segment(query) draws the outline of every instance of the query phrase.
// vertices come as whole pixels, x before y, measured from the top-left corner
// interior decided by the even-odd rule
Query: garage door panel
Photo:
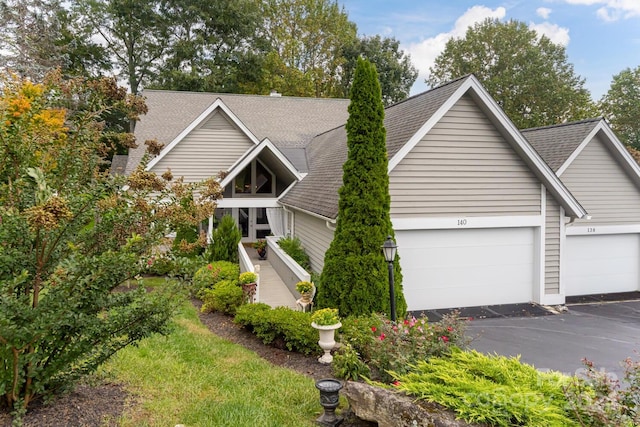
[[[567,236],[565,255],[566,259],[564,276],[565,280],[565,292],[567,296],[634,291],[639,290],[640,278],[640,237],[636,234],[613,234],[609,235],[575,235]]]
[[[397,233],[397,237],[404,277],[403,281],[404,291],[410,310],[416,310],[510,303],[531,301],[532,297],[534,270],[534,233],[532,228],[510,228],[502,229],[430,230],[401,231]]]

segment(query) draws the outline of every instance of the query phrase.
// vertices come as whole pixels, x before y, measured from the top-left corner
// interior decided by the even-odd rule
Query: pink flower
[[[372,326],[371,329],[371,331],[375,333],[377,330],[378,329],[374,326]]]
[[[406,318],[403,323],[405,324],[403,325],[409,325],[409,322]]]
[[[397,332],[398,331],[398,327],[394,325],[392,328],[394,332],[395,330]]]
[[[207,267],[208,270],[212,270],[212,265],[210,264],[208,264]]]
[[[447,342],[449,342],[449,338],[446,336],[441,336],[442,341],[446,343]]]
[[[379,338],[382,342],[386,337],[387,336],[383,333],[381,333],[381,336],[380,334]]]
[[[147,262],[148,266],[151,266],[153,264],[153,260],[151,259],[150,258]]]
[[[400,385],[400,382],[396,380],[392,382],[392,385],[397,387],[398,386]]]
[[[454,329],[450,326],[448,326],[447,329],[447,331],[452,332],[453,330]]]

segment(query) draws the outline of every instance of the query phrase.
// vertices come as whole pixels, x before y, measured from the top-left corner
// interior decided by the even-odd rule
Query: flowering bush
[[[213,288],[216,283],[222,280],[232,280],[237,281],[239,274],[239,268],[238,264],[233,263],[226,261],[217,261],[206,265],[198,270],[193,277],[193,294],[200,298],[202,298],[204,294],[204,289]]]
[[[391,378],[386,371],[390,370],[400,373],[408,372],[409,366],[421,360],[425,360],[433,356],[439,356],[448,354],[453,346],[463,346],[467,344],[464,332],[466,323],[454,314],[447,315],[439,322],[429,323],[426,317],[417,318],[413,317],[394,323],[382,316],[376,316],[366,324],[367,317],[346,320],[342,332],[341,341],[352,345],[372,371],[372,376],[387,381]]]
[[[623,366],[625,371],[623,381],[626,387],[621,387],[620,381],[603,371],[598,371],[590,360],[582,359],[585,367],[585,378],[572,377],[571,383],[563,389],[569,403],[570,409],[582,425],[595,426],[640,426],[640,361],[634,361],[628,358],[623,361]]]

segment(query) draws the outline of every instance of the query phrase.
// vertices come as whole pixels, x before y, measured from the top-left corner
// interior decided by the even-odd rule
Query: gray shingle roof
[[[347,137],[344,125],[314,137],[307,149],[307,157],[309,164],[309,174],[299,183],[281,200],[284,204],[300,208],[328,218],[336,218],[338,213],[338,190],[342,184],[343,165],[347,158]],[[385,109],[385,118],[384,123],[387,135],[387,141],[388,158],[391,159],[464,82],[467,76],[410,98]]]
[[[137,123],[135,133],[139,148],[130,151],[126,172],[130,173],[139,163],[145,151],[144,140],[155,139],[167,145],[220,97],[223,102],[260,141],[266,137],[278,148],[291,149],[304,147],[313,136],[346,122],[348,117],[347,108],[350,100],[342,99],[327,99],[292,97],[282,97],[173,91],[145,90],[143,94],[150,112]],[[299,163],[299,159],[295,158],[295,163]]]
[[[520,131],[555,173],[560,168],[602,119],[592,119],[550,126],[527,129]]]

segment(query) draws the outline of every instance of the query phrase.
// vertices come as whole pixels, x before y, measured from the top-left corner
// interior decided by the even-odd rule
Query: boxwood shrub
[[[320,349],[318,343],[318,332],[311,325],[311,313],[295,311],[285,307],[278,307],[272,310],[268,305],[261,303],[241,305],[237,310],[234,321],[244,326],[250,330],[266,344],[270,344],[282,340],[286,349],[306,354],[320,353]]]
[[[235,314],[237,308],[243,304],[246,299],[242,289],[235,281],[229,280],[223,280],[217,283],[216,283],[213,289],[205,288],[203,292],[203,304],[200,310],[204,312],[213,311],[219,311],[228,314]]]

